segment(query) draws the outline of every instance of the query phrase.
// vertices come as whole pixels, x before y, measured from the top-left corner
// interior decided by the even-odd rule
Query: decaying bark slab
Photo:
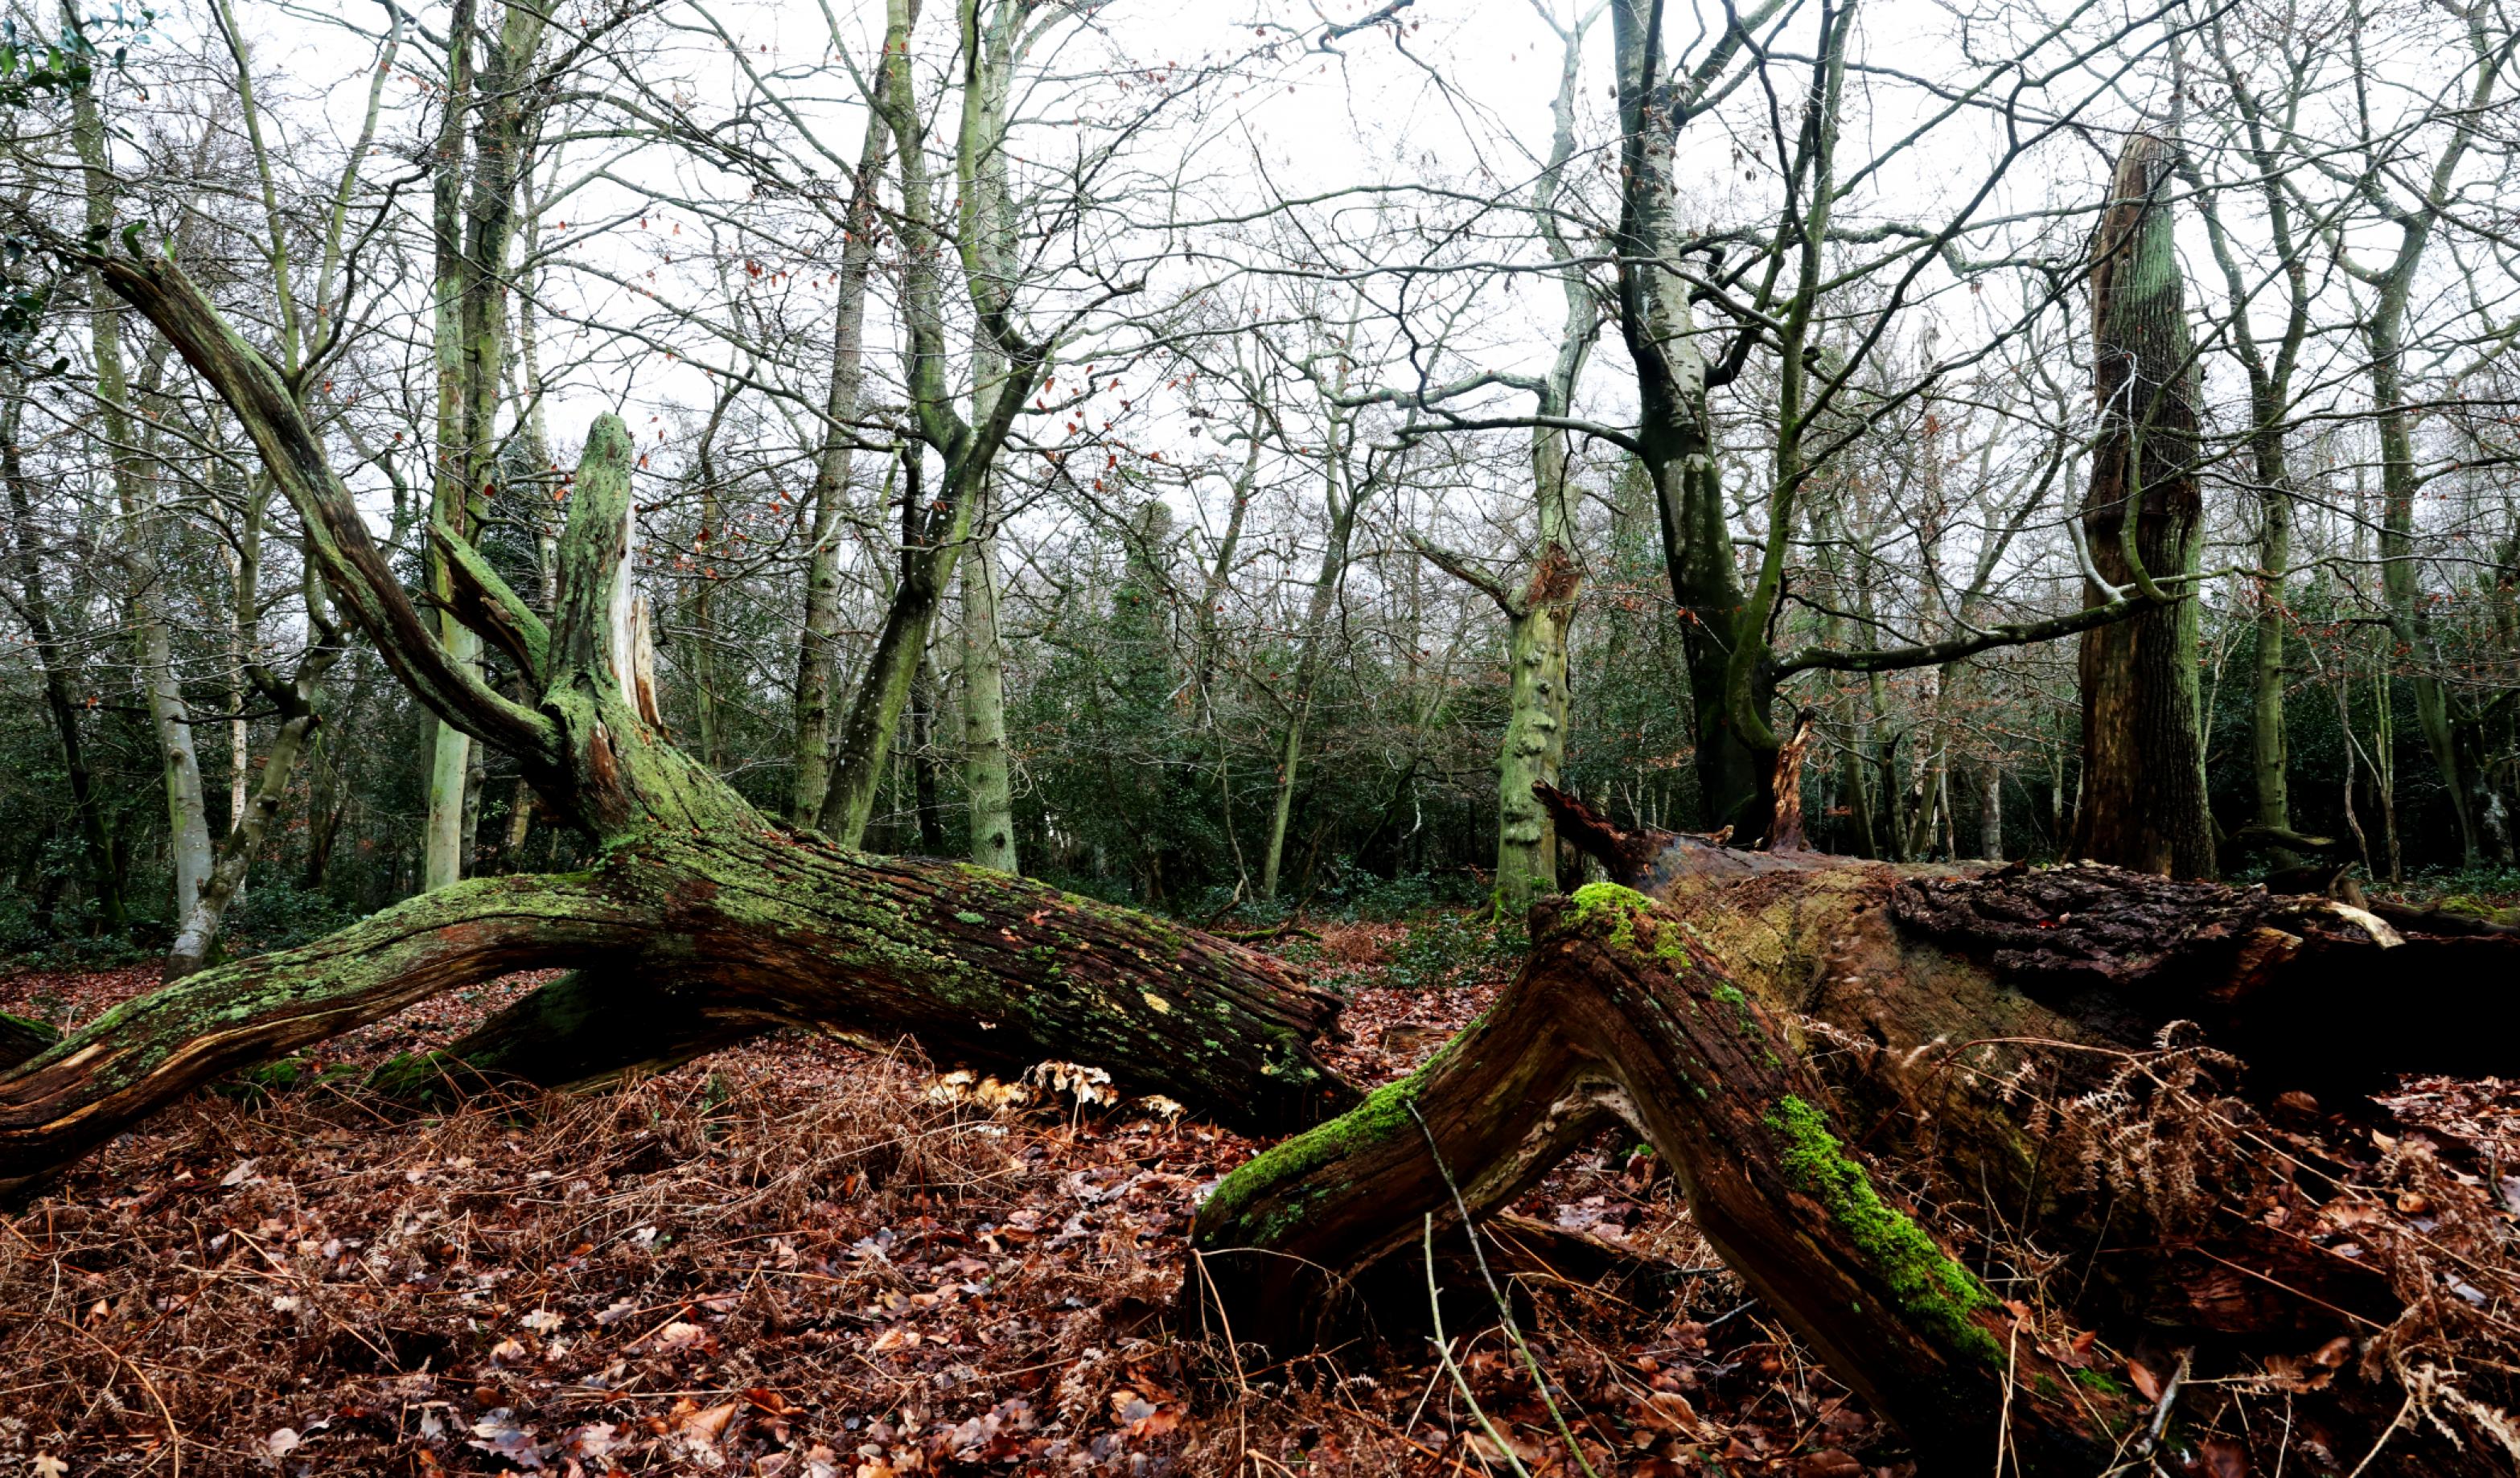
[[[2515,1054],[2496,1033],[2461,1030],[2461,1023],[2498,1017],[2520,967],[2520,931],[2446,915],[2160,876],[2092,863],[2036,869],[2023,865],[1894,866],[1839,857],[1748,852],[1655,829],[1622,829],[1554,791],[1544,794],[1565,834],[1622,882],[1677,907],[1755,995],[1908,1052],[1944,1037],[2030,1037],[2143,1051],[2173,1022],[2191,1022],[2252,1066],[2251,1093],[2369,1091],[2397,1073],[2509,1074]],[[2395,979],[2422,985],[2421,999],[2379,1008],[2372,987]],[[2352,1051],[2338,1051],[2338,1028],[2350,1024]]]
[[[1334,1278],[1415,1243],[1427,1217],[1452,1221],[1457,1197],[1474,1219],[1507,1204],[1606,1123],[1625,1121],[1673,1166],[1699,1229],[1760,1297],[1790,1321],[1838,1374],[1904,1428],[1929,1464],[1990,1461],[2005,1434],[2025,1472],[2094,1474],[2132,1418],[2121,1400],[2076,1386],[2033,1339],[2015,1339],[2010,1314],[1875,1182],[1829,1113],[1830,1094],[1775,1024],[1673,918],[1629,888],[1599,883],[1534,910],[1532,956],[1492,1008],[1413,1077],[1378,1091],[1349,1115],[1278,1145],[1228,1177],[1196,1214],[1192,1297],[1213,1293],[1235,1337],[1286,1349],[1318,1338]]]
[[[2495,1032],[2464,1029],[2462,1024],[2498,1017],[2520,974],[2520,938],[2483,931],[2422,933],[2430,916],[2395,909],[2398,924],[2374,911],[2317,896],[2272,894],[2264,888],[2179,881],[2094,865],[2033,870],[2017,865],[1978,876],[1908,877],[1894,888],[1890,908],[1902,932],[1981,961],[1999,978],[2125,1045],[2141,1046],[2172,1020],[2193,1021],[2209,1041],[2247,1061],[2253,1097],[2299,1089],[2324,1098],[2373,1092],[2405,1072],[2486,1076],[2511,1072],[2517,1053]],[[2409,988],[2404,997],[2387,996],[2390,981]]]
[[[0,1012],[0,1069],[11,1067],[44,1051],[59,1039],[59,1033],[45,1023]]]

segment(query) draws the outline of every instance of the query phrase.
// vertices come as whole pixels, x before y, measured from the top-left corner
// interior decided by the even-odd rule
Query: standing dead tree
[[[2198,618],[2195,601],[2168,601],[2159,580],[2194,575],[2204,512],[2196,472],[2196,375],[2171,210],[2160,195],[2173,179],[2173,143],[2137,133],[2124,145],[2094,246],[2092,272],[2095,387],[2102,411],[2102,433],[2081,520],[2088,551],[2087,604],[2101,605],[2137,592],[2158,603],[2134,618],[2084,632],[2080,654],[2085,778],[2074,841],[2074,855],[2181,877],[2212,876],[2217,869],[2199,729]]]

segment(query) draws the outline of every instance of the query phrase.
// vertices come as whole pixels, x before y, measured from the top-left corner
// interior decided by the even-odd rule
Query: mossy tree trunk
[[[1237,1337],[1286,1350],[1347,1333],[1339,1291],[1382,1256],[1412,1255],[1424,1219],[1497,1213],[1604,1126],[1626,1124],[1671,1163],[1699,1226],[1738,1273],[1918,1447],[1927,1473],[1990,1462],[2003,1428],[2028,1474],[2097,1473],[2138,1420],[2115,1379],[2077,1378],[2069,1330],[2103,1332],[2122,1348],[2199,1347],[2288,1354],[2387,1325],[2405,1307],[2386,1276],[2247,1212],[2165,1227],[2113,1186],[2078,1180],[2076,1142],[2041,1127],[2037,1110],[2099,1089],[2128,1064],[2161,1060],[2156,1033],[2182,1019],[2246,1061],[2248,1102],[2303,1092],[2337,1104],[2406,1072],[2490,1073],[2501,1045],[2439,1027],[2486,1011],[2520,955],[2520,939],[2342,910],[2332,902],[2100,868],[1909,868],[1728,848],[1669,832],[1625,829],[1551,790],[1559,830],[1620,878],[1536,910],[1532,958],[1493,1008],[1419,1073],[1229,1175],[1196,1217],[1201,1298],[1220,1299]],[[2018,1332],[1970,1269],[2015,1274],[2023,1246],[2076,1249],[2075,1285]],[[2393,1386],[2343,1382],[2302,1412],[2370,1447],[2399,1406]],[[2005,1241],[1936,1236],[1885,1187],[1894,1180],[2004,1227]],[[2380,1016],[2364,1001],[2375,969],[2444,982],[2426,1010]],[[2446,1471],[2486,1471],[2438,1443],[2422,1456]],[[2353,1051],[2340,1052],[2332,1022],[2356,1020]]]
[[[2111,1453],[2102,1411],[2074,1397],[2036,1341],[2017,1341],[1999,1299],[1878,1187],[1830,1120],[1829,1096],[1768,1014],[1643,895],[1606,882],[1544,904],[1532,915],[1533,952],[1518,978],[1481,1018],[1415,1076],[1376,1092],[1352,1113],[1281,1144],[1229,1177],[1197,1213],[1194,1233],[1205,1280],[1218,1290],[1237,1337],[1281,1346],[1312,1340],[1330,1301],[1327,1277],[1415,1243],[1426,1217],[1452,1220],[1456,1192],[1474,1217],[1503,1208],[1604,1126],[1623,1122],[1651,1144],[1676,1173],[1699,1230],[1760,1297],[1791,1322],[1830,1366],[1921,1445],[1930,1466],[1987,1459],[2005,1426],[2027,1471],[2096,1473]]]
[[[1543,424],[1532,428],[1530,450],[1534,503],[1534,554],[1521,590],[1493,592],[1508,618],[1508,714],[1499,759],[1499,837],[1493,906],[1500,918],[1517,918],[1557,886],[1557,842],[1551,815],[1537,801],[1534,785],[1558,782],[1570,720],[1568,648],[1582,579],[1575,554],[1575,516],[1569,485],[1570,436],[1561,425]],[[1544,422],[1567,417],[1601,319],[1591,287],[1570,266],[1576,255],[1560,225],[1559,206],[1565,170],[1573,156],[1583,43],[1598,9],[1567,25],[1543,12],[1561,41],[1561,69],[1552,106],[1552,138],[1548,161],[1535,186],[1530,213],[1553,263],[1558,264],[1562,310],[1555,360],[1539,386],[1537,411]]]
[[[594,424],[573,486],[550,622],[507,587],[469,545],[439,533],[457,590],[449,608],[527,676],[532,702],[507,697],[449,650],[401,585],[279,373],[230,329],[172,263],[97,258],[90,265],[149,317],[237,414],[306,526],[308,548],[337,601],[409,690],[439,717],[513,758],[555,817],[590,837],[603,860],[584,874],[476,878],[419,897],[316,944],[211,970],[125,1006],[0,1077],[0,1188],[23,1187],[203,1081],[376,1019],[426,996],[520,968],[580,967],[462,1045],[485,1064],[540,1081],[583,1081],[666,1061],[778,1023],[813,1022],[879,1042],[914,1036],[937,1055],[1010,1067],[1054,1056],[1104,1064],[1133,1089],[1165,1093],[1254,1131],[1282,1132],[1345,1107],[1355,1097],[1313,1051],[1338,1008],[1265,957],[1213,938],[968,864],[873,859],[768,819],[659,732],[641,617],[627,581],[635,531],[629,432],[613,416]]]

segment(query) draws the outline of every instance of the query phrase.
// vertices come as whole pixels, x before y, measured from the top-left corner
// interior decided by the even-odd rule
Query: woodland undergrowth
[[[907,1044],[885,1053],[790,1032],[593,1097],[447,1094],[429,1104],[377,1099],[358,1085],[375,1061],[443,1038],[533,984],[519,977],[414,1010],[148,1121],[0,1226],[0,1473],[714,1473],[876,1478],[908,1473],[1876,1475],[1912,1473],[1900,1444],[1718,1265],[1651,1154],[1612,1134],[1564,1165],[1516,1209],[1611,1253],[1598,1278],[1510,1276],[1508,1297],[1546,1392],[1471,1287],[1443,1306],[1458,1381],[1407,1318],[1340,1348],[1272,1365],[1180,1303],[1189,1218],[1207,1187],[1261,1146],[1156,1100],[1118,1101],[1091,1069],[1051,1063],[1021,1084],[939,1074]],[[2089,1382],[2175,1392],[2186,1470],[2222,1473],[2278,1430],[2306,1456],[2321,1434],[2289,1425],[2287,1397],[2348,1374],[2401,1382],[2411,1420],[2476,1418],[2480,1362],[2512,1366],[2520,1184],[2520,1086],[2416,1081],[2353,1121],[2303,1103],[2257,1115],[2230,1093],[2228,1061],[2188,1041],[2115,1063],[2100,1090],[2061,1097],[2033,1076],[1975,1088],[2044,1097],[2038,1123],[2058,1175],[2170,1236],[2210,1216],[2254,1216],[2385,1268],[2409,1310],[2396,1324],[2229,1370],[2203,1352],[2075,1346],[2064,1314],[2088,1274],[2071,1249],[2025,1246],[1961,1185],[1905,1183],[2015,1316]],[[1509,956],[1453,919],[1328,924],[1275,941],[1350,999],[1339,1069],[1366,1083],[1407,1072],[1493,998]],[[141,970],[0,981],[0,1008],[76,1021],[147,984]]]

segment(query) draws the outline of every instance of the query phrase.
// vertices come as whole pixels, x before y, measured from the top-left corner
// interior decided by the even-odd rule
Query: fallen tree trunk
[[[1768,1018],[1673,919],[1629,888],[1599,883],[1534,910],[1531,960],[1492,1008],[1415,1076],[1376,1092],[1353,1113],[1281,1144],[1230,1176],[1197,1213],[1194,1241],[1234,1335],[1283,1348],[1318,1338],[1333,1273],[1361,1267],[1415,1241],[1427,1217],[1451,1221],[1457,1200],[1474,1219],[1508,1204],[1605,1124],[1625,1121],[1673,1167],[1700,1231],[1760,1297],[1787,1319],[1829,1365],[1939,1460],[1983,1462],[2000,1448],[1999,1426],[2025,1461],[2048,1471],[2098,1472],[2113,1451],[2108,1426],[2131,1423],[2124,1404],[2077,1395],[2035,1338],[2022,1342],[1999,1300],[1876,1185],[1829,1120],[1827,1093]]]
[[[2217,1401],[2253,1391],[2283,1402],[2342,1471],[2391,1437],[2375,1472],[2503,1472],[2494,1370],[2511,1352],[2490,1310],[2516,1293],[2510,1234],[2482,1185],[2387,1152],[2388,1192],[2356,1182],[2355,1128],[2320,1116],[2402,1072],[2509,1070],[2504,1041],[2452,1023],[2496,1018],[2520,944],[2495,934],[2415,935],[2352,906],[2096,868],[1913,868],[1732,849],[1708,838],[1622,829],[1559,793],[1544,792],[1563,834],[1657,900],[1593,890],[1535,916],[1533,957],[1497,1005],[1419,1074],[1229,1176],[1196,1220],[1204,1270],[1238,1336],[1294,1349],[1340,1325],[1340,1287],[1462,1205],[1474,1220],[1506,1205],[1604,1124],[1626,1121],[1672,1163],[1701,1229],[1755,1290],[1918,1445],[1930,1472],[1989,1461],[2003,1424],[2029,1472],[2090,1474],[2137,1451],[2121,1382],[2090,1361],[2202,1362]],[[1939,1272],[1897,1297],[1891,1270],[1940,1270],[1937,1258],[1979,1269],[2024,1302],[2017,1351],[2006,1319]],[[1850,1158],[1824,1176],[1823,1139],[1842,1142],[1930,1204],[1939,1246]],[[2422,1005],[2374,1008],[2374,982],[2422,980]],[[1974,1331],[2003,1338],[2013,1381],[1987,1377]],[[2419,1407],[2442,1420],[2411,1436],[2397,1420]]]
[[[454,1047],[450,1057],[475,1071],[564,1087],[666,1065],[782,1024],[827,1025],[874,1042],[912,1037],[938,1059],[1018,1068],[1051,1056],[1104,1064],[1136,1091],[1164,1093],[1255,1133],[1284,1133],[1343,1107],[1354,1097],[1310,1052],[1336,1010],[1334,1000],[1297,985],[1267,957],[1143,917],[973,867],[862,857],[790,832],[708,837],[619,849],[591,874],[476,878],[407,901],[324,940],[210,971],[119,1008],[0,1078],[0,1192],[39,1177],[201,1084],[382,1018],[425,998],[518,970],[568,965],[584,972],[543,989]]]
[[[553,1085],[596,1081],[673,1062],[778,1024],[820,1024],[871,1042],[912,1037],[938,1058],[1015,1068],[1051,1057],[1104,1065],[1123,1086],[1167,1095],[1253,1133],[1284,1133],[1345,1108],[1356,1097],[1315,1054],[1338,1005],[1253,950],[968,864],[873,858],[767,818],[661,734],[646,689],[645,618],[629,577],[635,536],[630,436],[615,417],[597,419],[570,493],[557,606],[548,624],[476,560],[450,560],[462,588],[450,608],[510,655],[534,702],[518,703],[450,657],[404,592],[284,383],[170,263],[97,260],[99,273],[151,318],[237,414],[306,526],[310,553],[343,609],[431,711],[513,757],[550,809],[597,842],[603,861],[584,874],[478,878],[400,904],[325,940],[200,974],[121,1008],[0,1073],[0,1190],[21,1189],[197,1085],[380,1018],[428,996],[519,969],[563,966],[572,971],[405,1076],[452,1065]]]

